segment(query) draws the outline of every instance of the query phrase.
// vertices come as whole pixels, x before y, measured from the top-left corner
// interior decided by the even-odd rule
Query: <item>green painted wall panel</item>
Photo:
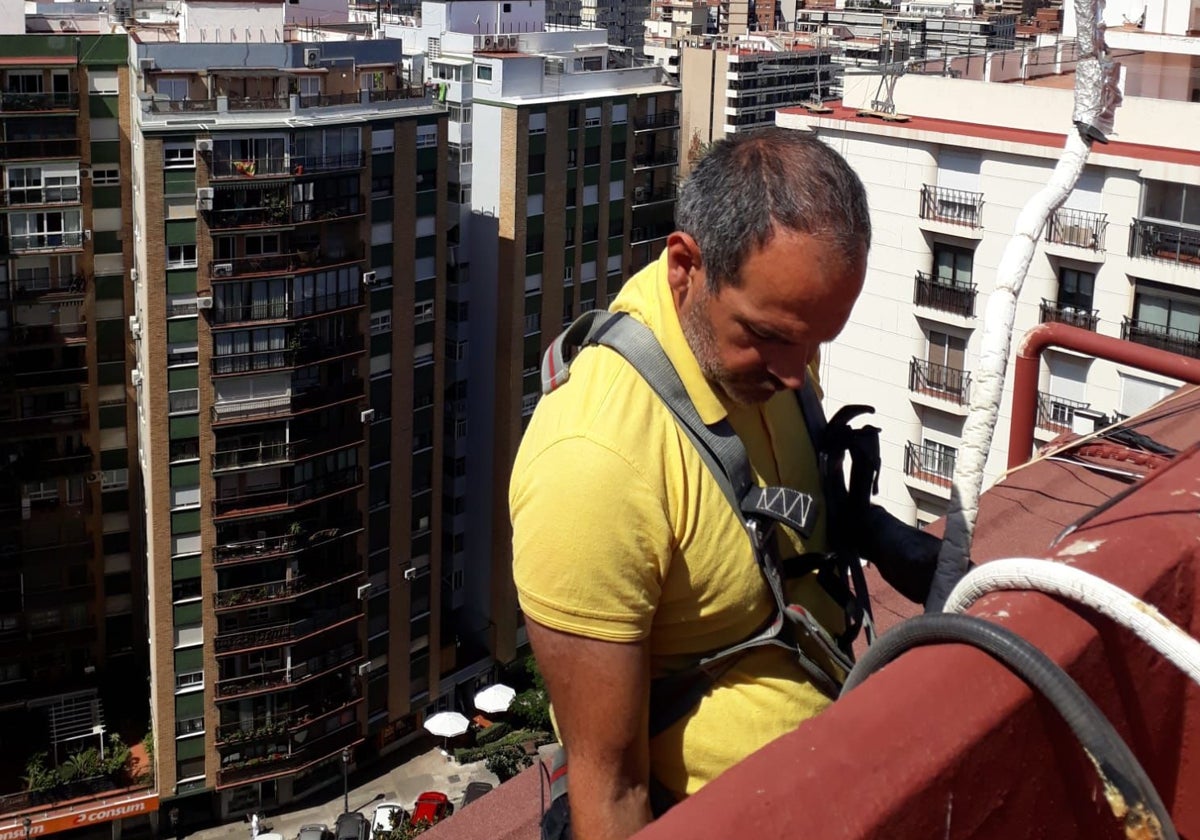
[[[91,153],[92,163],[116,164],[120,163],[120,141],[98,141],[91,144]]]
[[[168,390],[172,391],[198,387],[198,368],[177,368],[168,370]]]
[[[171,531],[172,535],[188,534],[200,531],[200,510],[190,510],[172,513],[171,518]]]
[[[165,244],[170,245],[193,244],[197,242],[196,223],[192,220],[171,220],[165,222]]]
[[[179,319],[168,321],[167,328],[167,338],[170,343],[180,342],[197,341],[197,319],[193,318],[187,319]]]
[[[167,271],[167,285],[166,292],[174,294],[191,294],[197,292],[197,272],[194,268],[189,270]]]
[[[194,193],[196,189],[196,181],[195,170],[189,169],[169,169],[164,171],[164,194],[171,195],[177,194]]]
[[[191,603],[175,606],[173,620],[176,627],[191,625],[196,624],[201,622],[201,615],[202,605],[199,601]]]
[[[171,467],[170,474],[170,483],[172,487],[183,487],[192,486],[198,484],[200,479],[198,464],[192,463]]]
[[[101,451],[100,466],[102,470],[108,470],[125,468],[129,466],[128,454],[128,450],[124,449],[112,449]],[[124,406],[114,406],[111,408],[117,408],[124,414],[125,410]]]
[[[93,95],[88,95],[88,108],[89,116],[93,118],[119,118],[119,98],[116,96]]]
[[[183,417],[173,417],[169,419],[169,438],[174,440],[191,438],[199,436],[199,418],[195,415]]]
[[[125,366],[124,361],[118,361],[116,362],[103,363],[98,365],[98,384],[103,385],[125,384]]]
[[[181,581],[201,577],[201,556],[198,554],[193,556],[180,558],[172,560],[172,577],[174,581]]]
[[[123,286],[124,280],[122,276],[118,275],[104,275],[95,278],[95,291],[97,299],[104,299],[108,300],[117,299],[122,299],[124,291]]]
[[[99,422],[101,428],[119,428],[124,426],[126,422],[126,410],[124,405],[119,406],[103,406],[99,408]]]
[[[93,187],[93,206],[97,208],[116,208],[121,207],[121,187],[117,186],[102,186],[98,187]]]

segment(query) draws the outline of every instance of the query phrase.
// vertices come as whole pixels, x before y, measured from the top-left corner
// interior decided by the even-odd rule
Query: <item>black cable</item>
[[[973,616],[940,613],[919,615],[904,622],[883,636],[870,648],[848,676],[842,691],[843,696],[863,682],[872,674],[913,647],[943,643],[964,643],[979,648],[998,660],[1052,703],[1095,764],[1106,789],[1113,788],[1126,810],[1113,813],[1122,820],[1127,836],[1140,836],[1139,830],[1151,837],[1179,840],[1169,814],[1141,765],[1107,720],[1077,683],[1042,652],[1011,630]]]

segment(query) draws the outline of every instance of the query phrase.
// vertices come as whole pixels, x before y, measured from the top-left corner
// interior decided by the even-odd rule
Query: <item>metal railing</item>
[[[1103,250],[1107,221],[1106,214],[1060,207],[1052,216],[1047,227],[1047,242],[1099,251]]]
[[[275,176],[292,174],[288,158],[284,156],[279,157],[265,156],[256,158],[240,159],[233,159],[215,158],[211,160],[209,168],[210,179],[234,178],[249,178],[265,176]]]
[[[215,651],[222,655],[261,648],[293,643],[305,637],[328,630],[346,621],[363,617],[361,602],[353,602],[332,609],[316,610],[312,615],[296,621],[251,629],[216,634],[213,642]]]
[[[320,156],[292,156],[291,161],[294,174],[301,175],[319,172],[358,168],[364,167],[366,156],[365,151],[360,150],[353,152],[346,152],[338,155]]]
[[[339,198],[330,198],[299,202],[293,205],[290,212],[290,223],[297,224],[325,221],[364,214],[364,208],[358,196],[348,196]]]
[[[34,93],[6,92],[0,94],[0,111],[15,112],[75,111],[79,109],[79,94],[75,92],[48,92]]]
[[[632,228],[630,232],[630,240],[632,244],[637,244],[649,242],[669,236],[675,229],[672,225],[666,224],[661,225],[638,227]]]
[[[635,130],[640,131],[679,127],[680,121],[680,115],[678,111],[670,110],[651,115],[635,117],[633,121]]]
[[[947,312],[969,318],[974,316],[974,309],[977,289],[974,283],[959,283],[918,271],[915,280],[914,301],[915,305]]]
[[[265,440],[234,448],[223,449],[212,454],[214,471],[256,467],[302,460],[309,457],[363,442],[362,428],[357,425],[339,428],[319,437],[291,441],[277,440]]]
[[[331,494],[356,488],[362,484],[362,469],[356,466],[346,468],[322,475],[296,486],[244,492],[235,492],[213,500],[212,504],[213,516],[241,515],[266,508],[289,507],[307,503]]]
[[[256,399],[217,403],[212,406],[212,418],[214,423],[244,422],[256,421],[265,417],[285,416],[360,398],[364,395],[362,379],[352,379],[335,384],[311,388],[294,393],[291,397],[285,395]]]
[[[1191,332],[1149,323],[1127,317],[1123,319],[1121,335],[1122,339],[1186,356],[1200,358],[1200,333]]]
[[[365,348],[363,336],[357,334],[338,341],[317,341],[311,344],[294,348],[253,351],[214,356],[210,361],[213,376],[242,374],[284,369],[317,363],[341,356],[362,352]]]
[[[81,203],[81,189],[79,185],[65,185],[50,187],[10,187],[6,189],[0,189],[0,206],[9,207],[32,206],[63,205],[77,204]]]
[[[1090,409],[1090,403],[1064,398],[1045,392],[1039,391],[1037,400],[1036,427],[1056,432],[1068,432],[1073,430],[1074,414],[1077,409]]]
[[[195,99],[171,100],[155,99],[150,102],[150,112],[157,114],[193,112],[202,113],[215,112],[219,109],[216,98],[210,99]]]
[[[908,442],[905,450],[904,469],[905,475],[942,486],[949,487],[952,482],[956,459],[956,452],[944,448]]]
[[[646,154],[634,155],[634,169],[670,165],[677,163],[679,158],[678,148],[667,148],[651,154]]]
[[[933,395],[960,405],[965,405],[969,401],[970,372],[934,363],[914,357],[910,362],[909,387],[910,391]]]
[[[677,188],[673,185],[671,185],[652,190],[640,187],[635,187],[633,193],[633,206],[636,207],[662,202],[675,200],[677,196]]]
[[[227,100],[229,111],[252,111],[275,110],[288,110],[290,106],[289,99],[285,97],[264,97],[258,98],[229,96]]]
[[[298,523],[294,525],[292,533],[217,544],[213,550],[213,564],[220,565],[248,561],[269,560],[312,548],[328,545],[338,539],[358,533],[362,530],[362,517],[358,513],[334,525],[316,529],[306,528]]]
[[[42,139],[16,140],[0,141],[0,159],[7,161],[26,159],[80,157],[80,141],[76,138],[46,138]]]
[[[295,771],[300,767],[315,763],[329,756],[336,755],[341,749],[354,743],[360,739],[358,722],[355,720],[328,734],[307,742],[302,746],[296,746],[291,753],[278,752],[226,764],[217,769],[218,785],[224,786],[267,778]]]
[[[983,201],[983,194],[925,184],[921,188],[920,218],[928,220],[977,228],[981,226],[981,220]]]
[[[82,230],[72,231],[42,232],[16,234],[10,233],[8,239],[9,248],[14,252],[19,251],[56,249],[63,248],[82,248],[84,240],[84,234]]]
[[[1081,309],[1047,299],[1042,299],[1040,306],[1040,323],[1062,323],[1096,332],[1099,318],[1097,310]]]
[[[1129,252],[1129,257],[1141,257],[1191,265],[1200,265],[1200,229],[1143,219],[1134,219],[1131,225]]]
[[[47,278],[43,281],[30,281],[14,280],[12,287],[12,295],[14,299],[30,299],[53,294],[65,295],[63,294],[81,295],[86,293],[88,284],[86,275],[79,273],[72,276]]]
[[[322,576],[309,576],[301,575],[291,579],[223,590],[213,594],[214,608],[219,609],[247,608],[277,601],[285,600],[357,577],[363,573],[361,569],[347,565],[342,568],[322,568]]]
[[[13,346],[30,346],[59,344],[69,339],[86,339],[86,322],[80,321],[72,324],[58,324],[24,325],[18,324],[11,327],[8,337],[7,343]]]
[[[305,270],[363,260],[363,248],[360,242],[337,247],[320,247],[279,254],[244,257],[213,261],[209,265],[210,278],[215,280],[246,275],[299,273]]]

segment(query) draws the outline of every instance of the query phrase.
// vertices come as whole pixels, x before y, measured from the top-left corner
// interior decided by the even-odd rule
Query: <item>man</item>
[[[764,646],[739,656],[684,716],[651,740],[648,727],[650,679],[694,665],[700,655],[744,641],[773,615],[774,603],[757,569],[747,534],[695,448],[644,379],[614,351],[597,346],[583,350],[572,363],[569,381],[540,401],[515,462],[510,497],[516,582],[533,649],[546,681],[569,764],[571,825],[575,840],[627,838],[652,819],[651,783],[678,801],[733,764],[822,710],[828,703],[785,649]],[[727,420],[743,443],[758,484],[789,486],[822,498],[816,456],[795,394],[815,372],[819,346],[839,335],[863,286],[871,233],[863,185],[841,157],[808,133],[771,129],[716,143],[680,189],[676,230],[658,261],[630,280],[612,306],[648,326],[675,368],[704,424]],[[841,610],[810,574],[790,583],[788,596],[834,633],[840,629]],[[785,557],[826,549],[824,505],[809,540],[777,528],[777,552]]]

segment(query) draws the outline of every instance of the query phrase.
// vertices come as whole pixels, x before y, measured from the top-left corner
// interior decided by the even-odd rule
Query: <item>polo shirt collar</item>
[[[667,278],[668,268],[667,254],[665,249],[649,273],[653,289],[637,289],[640,306],[635,303],[629,308],[640,315],[659,341],[679,376],[702,421],[709,426],[726,419],[728,411],[718,394],[704,376],[694,355],[683,334]],[[623,308],[619,299],[616,308]]]

